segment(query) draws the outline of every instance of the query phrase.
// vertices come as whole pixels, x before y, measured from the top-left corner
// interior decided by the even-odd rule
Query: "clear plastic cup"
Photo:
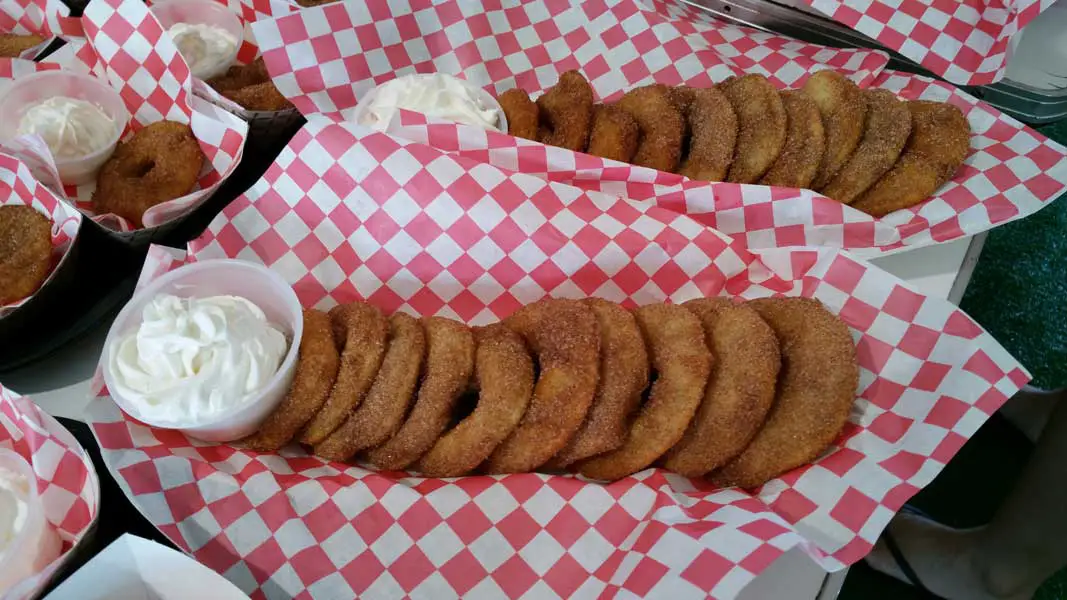
[[[202,70],[192,72],[193,76],[205,80],[225,73],[234,63],[244,37],[244,27],[239,17],[223,4],[212,0],[166,0],[153,5],[150,9],[166,31],[177,24],[204,25],[220,28],[235,38],[236,42],[232,52]]]
[[[193,263],[167,273],[137,292],[117,316],[106,338],[101,361],[104,379],[114,400],[122,410],[132,417],[149,425],[178,430],[192,437],[211,442],[226,442],[240,439],[256,431],[265,418],[277,407],[289,390],[295,371],[299,344],[302,336],[303,312],[297,296],[288,283],[278,274],[259,264],[233,259],[217,259]],[[175,423],[158,423],[140,415],[135,404],[124,398],[114,384],[116,379],[109,366],[113,347],[140,325],[144,307],[160,293],[199,298],[220,295],[240,296],[257,305],[264,313],[268,322],[282,330],[289,342],[289,347],[277,371],[264,388],[257,392],[245,402],[207,421]]]
[[[61,549],[61,541],[57,533],[47,519],[43,503],[38,494],[35,474],[30,463],[19,454],[7,448],[0,448],[0,468],[20,476],[26,484],[25,499],[27,511],[21,528],[9,544],[6,551],[0,559],[0,596],[20,581],[37,574],[44,569],[59,556]]]
[[[63,184],[80,185],[95,180],[97,172],[112,154],[130,118],[129,113],[120,95],[105,82],[89,75],[63,70],[38,72],[15,79],[0,96],[0,140],[8,141],[18,137],[18,129],[23,116],[30,107],[53,97],[66,97],[87,101],[98,107],[115,122],[114,133],[108,144],[97,151],[81,157],[63,159],[55,157],[56,166]]]
[[[468,81],[458,77],[454,79],[462,83],[464,87],[468,89],[482,102],[483,106],[491,108],[497,111],[498,117],[497,130],[504,133],[508,133],[508,125],[506,117],[497,99],[487,91]],[[364,116],[368,108],[377,96],[380,87],[390,82],[385,82],[372,89],[363,96],[351,113],[349,118],[354,122],[371,127],[375,129],[388,131],[388,123],[385,129],[364,122]],[[432,74],[417,74],[403,76],[418,79],[424,79],[444,75],[434,73]]]

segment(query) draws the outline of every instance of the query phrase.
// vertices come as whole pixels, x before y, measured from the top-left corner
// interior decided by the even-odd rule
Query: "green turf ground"
[[[1034,215],[995,229],[989,235],[961,307],[996,337],[1034,375],[1033,386],[1049,389],[1067,386],[1067,310],[1063,309],[1067,295],[1067,195]],[[944,524],[957,527],[974,527],[988,522],[1025,464],[1032,446],[1025,437],[997,415],[971,439],[932,484],[917,495],[911,502]],[[929,597],[908,586],[859,564],[851,568],[840,596],[842,600],[925,600]],[[1067,568],[1048,580],[1035,596],[1033,600],[1067,600]],[[1067,121],[1039,129],[1051,138],[1067,145]]]

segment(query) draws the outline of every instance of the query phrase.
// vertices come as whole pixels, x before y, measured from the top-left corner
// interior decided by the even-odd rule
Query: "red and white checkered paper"
[[[302,117],[294,108],[280,111],[256,111],[248,110],[220,94],[204,81],[194,77],[193,82],[194,93],[215,105],[239,117],[249,123],[250,132],[272,133],[285,130]],[[284,14],[295,10],[294,6],[275,0],[265,2],[261,7],[244,0],[217,0],[222,4],[234,11],[244,23],[244,36],[236,58],[236,65],[246,65],[254,61],[260,53],[251,29],[251,24],[255,19],[274,14]],[[155,3],[145,0],[149,6]],[[261,12],[256,9],[261,9],[268,12]]]
[[[21,205],[30,206],[47,216],[51,221],[52,264],[50,273],[41,286],[46,285],[65,260],[80,228],[82,216],[75,208],[62,201],[50,190],[35,179],[28,166],[13,156],[0,152],[0,206],[13,205]],[[0,318],[30,300],[32,296],[4,305],[0,305]]]
[[[495,93],[517,86],[535,93],[555,84],[560,73],[577,67],[589,78],[600,98],[611,102],[628,89],[652,82],[705,86],[734,74],[756,71],[767,75],[779,86],[801,86],[809,73],[830,66],[850,75],[860,86],[888,88],[907,99],[947,100],[963,109],[972,127],[971,154],[956,175],[927,202],[877,219],[809,190],[691,181],[681,176],[608,160],[476,128],[441,122],[428,124],[423,116],[407,112],[389,132],[505,168],[636,200],[647,200],[683,212],[756,248],[795,246],[835,246],[869,257],[963,238],[1035,212],[1067,190],[1067,149],[949,85],[918,76],[884,70],[885,56],[871,51],[830,49],[721,23],[668,20],[627,0],[602,0],[573,7],[564,2],[530,2],[481,14],[463,1],[407,11],[396,1],[387,9],[371,11],[358,3],[334,4],[252,24],[277,87],[305,113],[349,112],[363,92],[404,72],[440,71],[460,75]]]
[[[570,297],[600,296],[632,305],[723,294],[751,298],[776,294],[817,297],[851,326],[862,370],[855,410],[837,445],[813,465],[793,471],[753,492],[713,489],[706,483],[651,469],[609,485],[543,474],[426,479],[323,461],[293,447],[276,456],[190,440],[178,432],[150,428],[126,417],[102,390],[87,412],[106,459],[133,502],[174,542],[257,598],[435,597],[442,598],[595,597],[730,598],[786,550],[799,545],[829,570],[860,560],[901,505],[933,478],[976,429],[1030,377],[1004,349],[956,306],[921,294],[888,274],[835,249],[797,248],[748,252],[737,242],[679,213],[506,170],[314,114],[258,183],[227,207],[185,254],[153,247],[142,275],[142,284],[189,260],[230,257],[265,263],[292,283],[304,306],[323,308],[362,297],[382,308],[486,324],[546,295]]]
[[[164,119],[190,124],[206,157],[197,188],[189,194],[150,208],[144,215],[145,230],[134,231],[132,225],[116,215],[97,215],[92,212],[91,196],[96,186],[95,182],[79,186],[61,186],[51,155],[41,142],[33,143],[32,136],[23,137],[19,156],[47,173],[41,179],[65,193],[81,210],[106,227],[130,238],[159,227],[188,214],[210,197],[234,170],[242,157],[249,126],[238,117],[192,94],[192,79],[189,69],[169,36],[144,4],[124,2],[120,0],[98,0],[89,4],[82,19],[89,41],[69,43],[40,64],[39,69],[65,68],[89,73],[107,82],[121,94],[132,117],[124,138],[146,125]]]
[[[25,35],[32,34],[44,36],[45,41],[21,53],[19,58],[34,59],[58,37],[68,38],[84,36],[84,32],[78,19],[69,17],[70,9],[60,0],[0,0],[0,32]]]
[[[5,600],[21,600],[36,597],[89,531],[98,516],[100,492],[98,477],[90,459],[72,434],[28,398],[23,397],[0,386],[0,446],[13,450],[31,463],[37,476],[37,489],[45,507],[45,516],[62,540],[62,554],[41,572],[20,582],[1,596]]]

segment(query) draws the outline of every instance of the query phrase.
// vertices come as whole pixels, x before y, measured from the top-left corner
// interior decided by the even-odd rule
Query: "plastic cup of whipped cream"
[[[237,440],[253,433],[287,394],[294,375],[303,324],[303,310],[293,289],[280,275],[259,264],[233,259],[216,259],[192,263],[166,273],[137,292],[116,317],[106,338],[101,360],[103,376],[111,396],[118,406],[131,417],[154,427],[178,430],[192,437],[209,442],[225,442]],[[188,418],[180,405],[175,411],[153,408],[151,415],[141,408],[143,399],[124,395],[125,378],[111,363],[122,343],[137,332],[143,322],[144,309],[160,294],[201,299],[218,296],[234,296],[246,299],[261,310],[267,322],[285,334],[287,347],[277,369],[260,389],[240,397],[222,397],[217,410],[204,411],[205,415]],[[184,389],[199,390],[202,383],[192,379],[166,383],[170,385],[193,385]]]
[[[150,10],[165,29],[170,32],[180,52],[190,66],[193,76],[204,80],[224,74],[234,63],[244,37],[244,27],[239,17],[223,4],[212,0],[166,0],[151,6]]]
[[[505,115],[497,99],[487,91],[464,79],[441,73],[405,75],[381,84],[364,94],[351,114],[351,121],[382,131],[387,131],[389,127],[398,117],[397,109],[401,108],[422,113],[429,117],[472,125],[507,133],[508,125]],[[479,110],[496,112],[496,123],[491,126],[470,118],[471,112]]]
[[[22,580],[40,572],[59,556],[61,549],[61,539],[46,517],[43,503],[38,494],[36,478],[31,464],[19,454],[7,448],[0,448],[0,597]]]
[[[113,153],[130,117],[129,113],[120,95],[105,82],[95,77],[70,71],[58,70],[38,72],[15,79],[0,96],[0,141],[12,140],[20,135],[20,131],[32,126],[51,148],[60,178],[64,184],[79,185],[94,181],[99,170]]]

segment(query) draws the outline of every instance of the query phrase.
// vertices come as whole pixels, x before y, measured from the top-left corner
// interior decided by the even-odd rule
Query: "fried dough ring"
[[[401,470],[407,468],[429,450],[448,425],[457,400],[468,388],[474,368],[475,344],[471,329],[460,322],[438,317],[431,317],[423,320],[427,346],[426,365],[418,393],[410,413],[398,431],[383,444],[365,452],[364,459],[380,468],[388,470]]]
[[[754,309],[744,304],[736,304],[726,298],[707,298],[690,301],[682,305],[700,318],[709,345],[715,359],[702,403],[684,436],[668,453],[663,463],[665,468],[688,477],[700,477],[721,466],[739,454],[750,442],[764,422],[774,400],[776,383],[781,364],[778,342],[773,332]]]
[[[714,88],[691,90],[687,96],[688,102],[679,99],[687,108],[685,113],[691,134],[689,153],[679,170],[680,174],[698,181],[724,181],[734,156],[738,132],[738,119],[725,94],[720,89]]]
[[[115,151],[98,173],[97,186],[92,196],[93,211],[98,214],[115,214],[138,227],[143,227],[142,219],[145,212],[154,206],[190,193],[196,185],[205,157],[190,127],[181,123],[163,120],[155,122],[139,130],[128,140],[119,144]]]
[[[364,400],[354,409],[345,422],[314,448],[315,455],[331,460],[346,461],[361,450],[379,445],[396,433],[408,411],[417,386],[426,352],[425,334],[418,320],[406,314],[396,313],[389,318],[389,333],[388,346],[374,381]]]
[[[523,337],[537,359],[540,371],[528,409],[519,425],[506,440],[497,447],[484,466],[488,473],[517,473],[533,471],[561,450],[582,424],[593,400],[599,377],[599,338],[596,318],[588,306],[577,300],[547,299],[525,306],[505,320],[505,325]]]
[[[700,404],[713,360],[699,319],[683,307],[669,304],[654,304],[638,308],[633,312],[646,340],[656,378],[649,393],[649,398],[633,420],[625,443],[617,449],[578,463],[577,471],[590,479],[614,481],[635,473],[651,465],[681,439]]]
[[[824,154],[817,175],[811,185],[812,189],[818,190],[826,186],[848,160],[859,143],[863,134],[867,107],[860,90],[852,81],[833,70],[821,70],[809,77],[802,89],[817,105],[822,117],[826,141]]]
[[[293,108],[292,103],[276,88],[261,56],[248,65],[239,65],[231,66],[226,73],[207,81],[208,85],[225,97],[235,102],[245,109],[252,111],[279,111]]]
[[[516,88],[502,93],[497,99],[503,111],[508,123],[508,133],[513,136],[523,138],[534,141],[538,141],[539,107],[532,101],[524,90]]]
[[[633,315],[615,303],[596,298],[584,300],[596,317],[600,334],[600,380],[595,398],[584,423],[561,451],[544,465],[550,469],[562,469],[573,463],[617,448],[625,442],[629,429],[629,419],[640,403],[643,392],[648,387],[649,371],[648,355],[641,332]]]
[[[672,102],[665,86],[649,85],[632,90],[621,97],[616,106],[630,114],[638,124],[641,132],[641,140],[632,159],[632,164],[651,168],[666,172],[674,172],[679,163],[686,125],[682,115]]]
[[[897,99],[893,93],[886,90],[875,89],[862,91],[867,105],[866,127],[863,138],[849,159],[829,184],[819,191],[824,195],[845,204],[850,204],[894,166],[905,146],[912,128],[911,114],[906,103]]]
[[[629,162],[636,152],[640,135],[640,131],[637,123],[630,114],[612,105],[595,105],[594,111],[593,125],[587,152],[592,155],[623,162]]]
[[[0,35],[0,57],[18,58],[24,52],[44,42],[45,38],[43,36],[32,34],[25,34],[5,33]]]
[[[748,302],[772,328],[779,341],[782,355],[782,365],[775,402],[764,425],[739,456],[711,475],[712,481],[719,485],[752,488],[817,458],[839,435],[848,418],[856,393],[859,374],[854,344],[847,326],[816,300],[805,298],[767,298]]]
[[[5,305],[30,296],[44,281],[50,272],[52,247],[51,230],[51,222],[48,217],[30,206],[20,205],[0,205],[0,305]]]
[[[340,360],[329,316],[325,312],[306,308],[303,312],[303,334],[300,341],[298,360],[292,385],[283,401],[267,418],[255,433],[243,441],[246,446],[257,451],[268,452],[277,450],[293,439],[321,408],[325,402],[336,379]]]
[[[557,84],[545,92],[536,102],[542,123],[548,126],[540,141],[545,144],[582,152],[586,150],[592,126],[592,118],[594,96],[588,81],[577,71],[572,70],[562,74]]]
[[[385,351],[388,326],[386,320],[377,308],[364,302],[354,302],[332,308],[329,313],[336,341],[341,344],[340,363],[336,380],[332,390],[322,409],[312,419],[300,437],[301,443],[314,446],[326,439],[348,416],[360,403],[371,386],[382,362]]]
[[[807,188],[815,178],[825,150],[825,141],[823,124],[817,105],[801,90],[787,90],[780,93],[788,119],[787,135],[781,154],[760,181],[762,185],[798,188]]]
[[[908,208],[925,200],[935,193],[939,187],[951,179],[968,154],[970,147],[970,125],[961,110],[951,104],[927,101],[909,101],[907,105],[912,117],[912,131],[904,150],[896,164],[851,206],[878,218],[897,210]]]
[[[533,388],[533,362],[521,338],[508,328],[499,323],[475,330],[474,335],[477,344],[475,370],[479,397],[474,411],[441,437],[419,461],[414,469],[429,477],[455,477],[470,472],[490,456],[493,451],[517,426],[527,408]]]
[[[736,183],[755,183],[771,166],[779,156],[786,140],[787,120],[785,108],[777,90],[763,75],[749,74],[720,83],[718,87],[723,91],[736,114],[739,129],[734,157],[727,180]]]

